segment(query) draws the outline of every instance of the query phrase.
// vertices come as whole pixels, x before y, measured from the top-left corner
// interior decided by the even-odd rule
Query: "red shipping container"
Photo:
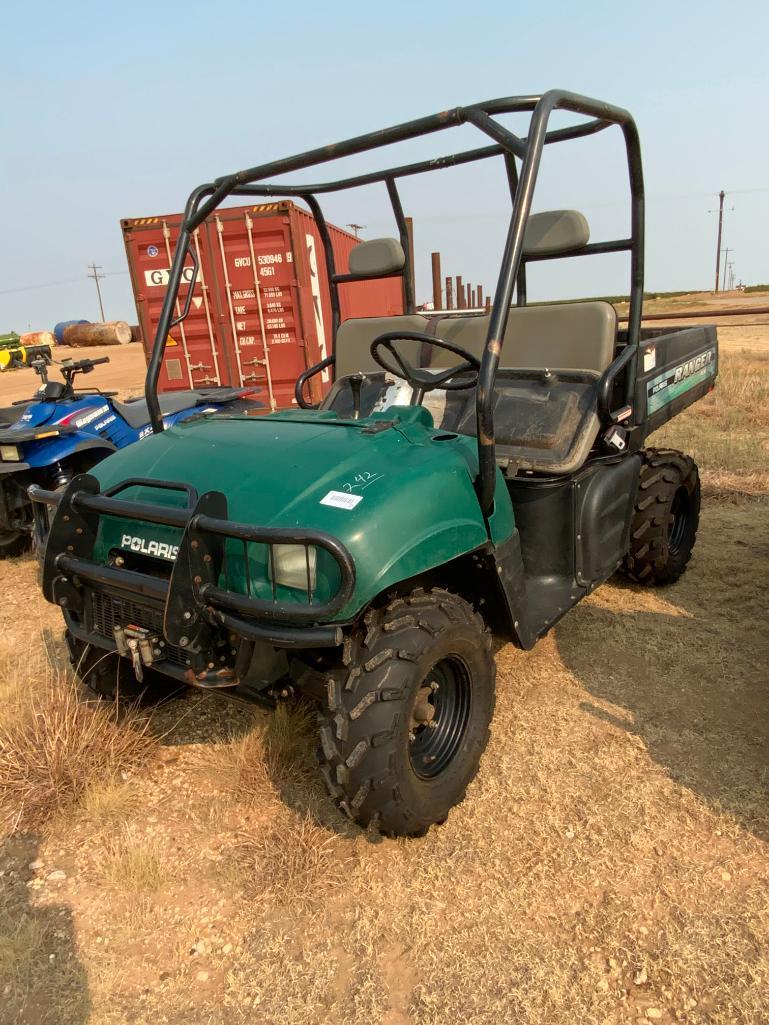
[[[263,387],[265,404],[280,409],[292,404],[294,384],[299,374],[331,353],[331,309],[325,258],[316,224],[310,213],[289,201],[243,207],[218,209],[196,230],[192,247],[200,261],[189,316],[170,331],[159,381],[160,392],[200,387],[254,385]],[[147,358],[151,352],[182,216],[176,215],[121,220],[134,295]],[[340,285],[340,318],[399,315],[404,311],[401,278],[386,278]],[[338,274],[349,272],[349,253],[360,240],[340,228],[328,224]],[[331,384],[327,371],[313,380],[313,397],[318,400]],[[179,293],[178,314],[186,296],[184,283]],[[193,275],[192,259],[188,257],[188,283]]]

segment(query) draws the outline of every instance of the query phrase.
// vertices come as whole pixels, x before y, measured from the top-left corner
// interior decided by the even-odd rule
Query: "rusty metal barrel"
[[[76,324],[67,327],[62,331],[63,344],[72,347],[83,347],[113,345],[122,345],[130,343],[132,334],[131,328],[126,321],[114,321],[112,322]]]
[[[39,346],[40,345],[51,347],[55,345],[55,339],[53,333],[49,331],[38,331],[36,332],[30,332],[22,334],[19,339],[19,343],[21,347]]]
[[[64,344],[63,334],[66,329],[74,325],[85,324],[90,322],[83,319],[70,319],[72,320],[63,321],[56,324],[53,329],[53,333],[56,340],[57,344]]]

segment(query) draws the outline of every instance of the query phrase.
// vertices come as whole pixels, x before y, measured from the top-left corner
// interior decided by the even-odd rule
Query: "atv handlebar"
[[[76,361],[65,360],[61,365],[62,373],[68,373],[72,375],[79,372],[86,373],[90,372],[95,366],[108,363],[110,362],[110,357],[106,356],[94,359],[88,358]]]

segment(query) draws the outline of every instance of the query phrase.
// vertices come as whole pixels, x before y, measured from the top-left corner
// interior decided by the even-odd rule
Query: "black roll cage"
[[[403,275],[406,313],[414,313],[414,288],[407,225],[397,188],[396,179],[499,156],[505,160],[513,207],[492,307],[476,396],[476,408],[479,467],[478,492],[483,514],[489,515],[493,507],[496,473],[493,413],[493,392],[508,315],[516,284],[518,305],[526,304],[526,261],[559,256],[523,257],[524,236],[544,145],[590,136],[616,124],[622,129],[626,148],[631,200],[631,237],[588,244],[572,255],[592,255],[628,251],[632,255],[627,344],[601,380],[599,400],[604,407],[619,371],[626,370],[626,402],[630,406],[635,381],[642,311],[644,256],[644,189],[639,137],[634,120],[625,109],[560,89],[539,95],[508,97],[456,108],[227,175],[194,189],[186,204],[147,373],[145,393],[154,433],[164,430],[156,389],[169,330],[188,314],[197,273],[195,249],[191,250],[194,272],[181,315],[172,318],[194,230],[230,195],[298,197],[306,202],[316,221],[324,250],[330,288],[333,341],[340,322],[339,284],[366,278],[337,273],[330,235],[317,196],[380,182],[386,185],[406,259]],[[264,183],[266,179],[461,125],[470,123],[494,141],[493,145],[320,184],[290,185]],[[527,136],[521,138],[496,121],[493,115],[532,112]],[[547,132],[548,122],[554,110],[563,110],[591,118],[583,123]]]

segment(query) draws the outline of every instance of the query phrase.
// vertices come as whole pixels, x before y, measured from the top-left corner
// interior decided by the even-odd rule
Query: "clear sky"
[[[728,190],[724,244],[734,250],[735,273],[746,283],[769,282],[769,135],[767,127],[769,8],[765,2],[573,2],[528,3],[391,0],[384,4],[333,2],[198,2],[39,2],[4,6],[0,171],[0,331],[50,328],[59,319],[99,317],[94,287],[85,268],[93,260],[108,274],[102,283],[107,317],[135,320],[119,218],[176,212],[193,186],[224,173],[449,107],[498,96],[565,88],[625,105],[636,117],[642,138],[647,192],[647,289],[659,291],[713,287],[717,190]],[[501,168],[477,165],[409,181],[403,188],[405,210],[415,218],[418,300],[430,296],[429,252],[442,251],[443,270],[493,289],[509,210]],[[577,206],[590,220],[595,240],[627,231],[627,185],[618,130],[595,139],[549,148],[534,209]],[[625,256],[559,262],[533,272],[532,299],[627,292]],[[329,220],[365,224],[365,237],[394,233],[379,186],[332,199]],[[464,128],[403,146],[386,158],[400,162],[480,144],[476,131]],[[357,168],[374,167],[369,155],[357,159]]]

